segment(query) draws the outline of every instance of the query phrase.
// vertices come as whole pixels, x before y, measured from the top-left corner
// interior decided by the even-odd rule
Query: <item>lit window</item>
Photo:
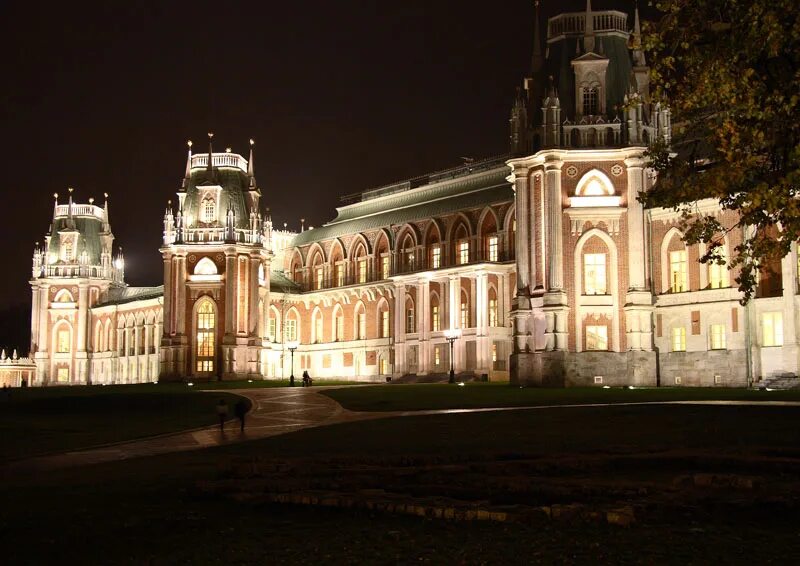
[[[318,289],[322,289],[323,287],[324,280],[323,273],[323,268],[320,267],[316,269],[316,288]]]
[[[57,333],[57,344],[56,353],[66,353],[70,352],[71,348],[71,331],[67,328],[60,328]]]
[[[490,327],[494,327],[498,326],[498,302],[496,298],[490,298],[488,302],[488,323]]]
[[[334,269],[335,273],[336,285],[339,286],[344,286],[344,270],[342,264],[337,264]]]
[[[458,243],[458,263],[463,265],[469,263],[469,241],[463,240]]]
[[[317,312],[317,316],[315,318],[315,342],[320,343],[323,341],[323,320],[321,314]]]
[[[214,222],[216,218],[216,203],[213,198],[207,197],[202,201],[201,214],[203,222],[208,223]]]
[[[783,333],[782,312],[768,312],[762,314],[763,336],[762,345],[766,347],[783,345]]]
[[[215,319],[213,306],[209,300],[205,300],[199,308],[197,312],[197,350],[196,371],[206,373],[214,371],[215,345]]]
[[[411,271],[412,270],[414,269],[414,253],[412,250],[408,250],[404,253],[406,253],[406,265],[407,269]]]
[[[460,312],[461,328],[468,328],[470,320],[469,319],[469,304],[465,301],[460,304]]]
[[[380,374],[387,374],[388,372],[388,360],[385,358],[381,358],[379,364],[379,370]]]
[[[366,259],[360,259],[358,262],[358,283],[366,283],[367,279],[367,263]]]
[[[70,241],[65,241],[63,248],[64,261],[71,262],[73,258],[73,243]]]
[[[381,258],[381,269],[382,279],[388,279],[390,274],[389,256],[387,254]]]
[[[274,342],[276,341],[277,331],[277,319],[272,315],[269,319],[268,332],[268,337],[269,341]]]
[[[285,330],[284,334],[285,338],[285,341],[297,341],[297,321],[294,319],[287,319],[285,322]]]
[[[357,314],[357,339],[366,339],[366,314],[363,310]]]
[[[672,327],[672,352],[679,352],[686,351],[686,331],[685,327]]]
[[[58,367],[57,370],[57,382],[64,383],[69,381],[69,368],[65,367]]]
[[[683,250],[670,252],[670,291],[674,293],[688,291],[687,251]]]
[[[431,269],[437,269],[441,267],[441,247],[437,245],[432,248],[431,253]]]
[[[722,350],[726,349],[726,339],[725,324],[713,324],[710,328],[710,346],[712,350]]]
[[[335,341],[344,341],[344,319],[343,314],[340,309],[335,315],[334,338]]]
[[[709,266],[709,287],[713,289],[716,288],[723,288],[729,286],[729,275],[726,263],[721,264],[715,263],[711,263]],[[722,256],[724,260],[724,252]]]
[[[497,345],[498,344],[494,343],[492,345],[492,362],[497,362]]]
[[[438,332],[440,329],[439,305],[432,306],[431,319],[431,330],[434,332]]]
[[[590,88],[584,88],[583,93],[583,115],[594,115],[598,114],[598,87],[592,87]]]
[[[604,325],[599,326],[594,325],[586,327],[586,350],[608,350],[608,327]]]
[[[606,254],[584,254],[584,294],[589,295],[603,295],[607,293],[606,280]]]
[[[498,261],[498,240],[497,236],[492,236],[488,238],[488,261],[494,262]]]
[[[381,338],[388,338],[390,334],[390,326],[389,311],[385,310],[381,312]]]
[[[413,305],[406,308],[406,333],[414,333],[418,330],[416,328],[415,313]]]
[[[435,366],[439,366],[441,362],[441,356],[440,347],[436,346],[434,350],[434,364]]]

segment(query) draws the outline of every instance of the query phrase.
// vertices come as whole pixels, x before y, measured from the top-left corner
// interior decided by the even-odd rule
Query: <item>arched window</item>
[[[53,302],[64,303],[71,303],[75,302],[74,298],[68,289],[61,289],[56,295]]]
[[[342,310],[340,306],[338,304],[334,309],[333,341],[344,341],[344,318]]]
[[[362,340],[366,339],[366,313],[365,308],[363,304],[359,303],[355,308],[355,315],[354,319],[355,327],[355,338],[358,340]]]
[[[68,324],[62,322],[57,328],[55,335],[56,343],[56,353],[68,353],[71,351],[72,337],[71,329]]]
[[[63,249],[64,261],[69,262],[73,261],[73,245],[72,241],[68,240],[64,242]]]
[[[318,343],[323,342],[323,319],[321,311],[317,308],[314,312],[312,316],[313,321],[312,325],[313,331],[313,342]]]
[[[214,275],[218,274],[218,270],[216,265],[209,257],[204,257],[199,260],[194,270],[194,274],[199,275]]]
[[[202,222],[207,223],[213,223],[216,219],[216,203],[214,199],[210,197],[203,198],[201,205],[201,216]]]
[[[277,342],[279,322],[280,317],[276,308],[274,306],[270,308],[269,313],[269,317],[267,333],[267,337],[270,342]]]
[[[196,334],[197,339],[196,346],[197,357],[196,362],[196,371],[199,373],[210,373],[215,371],[215,341],[216,319],[214,306],[211,300],[203,300],[197,311]]]
[[[390,338],[390,313],[388,304],[386,301],[382,301],[378,308],[379,314],[379,318],[380,338]]]
[[[299,316],[296,310],[293,307],[287,314],[284,329],[284,338],[286,342],[297,341],[299,334],[298,330],[299,324]]]
[[[441,327],[440,320],[440,303],[438,294],[432,293],[430,298],[431,312],[430,327],[432,332],[436,332],[440,331]]]
[[[413,300],[408,296],[406,303],[406,333],[416,333],[417,331],[415,312],[415,306]]]
[[[469,300],[465,292],[462,291],[461,297],[460,312],[460,316],[461,328],[470,328]]]
[[[99,352],[103,351],[103,346],[102,342],[103,332],[102,324],[99,319],[96,324],[94,338],[94,345],[93,352]]]
[[[488,326],[493,327],[499,326],[499,313],[498,304],[497,293],[494,287],[490,287],[488,294]]]

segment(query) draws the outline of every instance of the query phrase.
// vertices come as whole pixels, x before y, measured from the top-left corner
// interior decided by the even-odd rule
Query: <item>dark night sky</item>
[[[506,152],[508,114],[514,90],[528,70],[532,45],[533,1],[476,2],[449,0],[398,2],[370,1],[224,2],[66,2],[49,4],[5,0],[0,8],[4,85],[0,92],[4,171],[2,241],[7,242],[0,308],[30,303],[29,277],[33,245],[44,237],[52,211],[52,193],[73,185],[78,202],[110,192],[111,224],[117,242],[125,249],[127,281],[133,285],[161,284],[160,241],[164,206],[178,188],[185,166],[185,140],[192,138],[202,152],[208,130],[215,131],[215,149],[246,153],[248,137],[256,139],[256,176],[276,224],[298,228],[300,216],[315,226],[332,218],[340,196],[460,163],[460,156],[487,156]],[[542,16],[584,8],[585,1],[543,1]],[[632,10],[632,2],[594,1],[593,7]]]

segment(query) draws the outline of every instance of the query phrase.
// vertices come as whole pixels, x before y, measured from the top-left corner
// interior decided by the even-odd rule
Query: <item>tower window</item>
[[[591,87],[589,88],[584,88],[583,93],[583,115],[595,115],[599,113],[598,108],[598,87]]]
[[[206,223],[210,223],[215,221],[216,217],[216,203],[213,198],[208,197],[202,200],[201,213],[202,221]]]
[[[199,308],[197,312],[197,354],[196,371],[200,373],[214,372],[215,334],[215,315],[213,306],[210,300],[206,300]]]
[[[497,236],[492,236],[488,238],[488,261],[494,262],[498,261],[498,240]]]

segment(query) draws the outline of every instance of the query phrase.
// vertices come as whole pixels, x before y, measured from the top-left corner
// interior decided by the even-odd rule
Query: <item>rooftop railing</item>
[[[77,204],[73,203],[72,208],[72,215],[85,217],[87,216],[97,218],[102,220],[103,218],[104,212],[102,208],[91,204]],[[68,217],[70,208],[69,204],[64,204],[62,205],[57,205],[55,212],[56,217]]]
[[[586,14],[582,12],[580,13],[569,13],[563,14],[553,17],[548,20],[548,40],[562,35],[581,34],[585,32],[585,24]],[[609,11],[592,12],[593,20],[593,28],[595,32],[611,32],[615,31],[628,34],[627,23],[627,15],[622,12],[613,10]]]
[[[245,172],[248,170],[248,161],[239,154],[227,153],[214,153],[212,156],[212,167],[228,167],[237,168]],[[203,168],[208,166],[208,154],[197,154],[192,156],[191,165],[192,168]]]

